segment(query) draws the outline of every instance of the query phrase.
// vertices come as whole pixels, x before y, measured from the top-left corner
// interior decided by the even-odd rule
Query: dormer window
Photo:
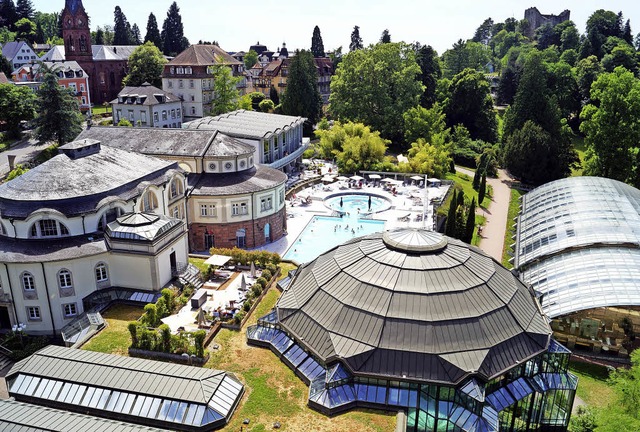
[[[178,67],[177,69],[177,73],[180,74],[184,74],[184,68],[182,67]]]
[[[42,238],[53,237],[68,236],[69,232],[66,226],[58,221],[53,219],[43,219],[33,224],[31,228],[30,235],[33,238]]]
[[[185,73],[188,74],[192,74],[192,68],[190,67],[186,67],[185,69]]]
[[[171,75],[175,74],[175,67],[170,67],[170,74],[173,74]]]

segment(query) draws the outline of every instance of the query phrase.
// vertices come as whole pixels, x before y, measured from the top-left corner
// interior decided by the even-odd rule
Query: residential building
[[[244,385],[232,374],[224,371],[96,352],[87,351],[50,345],[14,365],[7,374],[6,378],[9,395],[17,401],[32,404],[42,409],[30,409],[37,417],[47,417],[58,422],[63,419],[41,408],[46,407],[68,412],[65,420],[70,423],[66,429],[52,429],[53,424],[44,424],[43,429],[23,428],[12,428],[8,430],[120,431],[124,432],[164,430],[195,432],[211,431],[226,426],[244,394]],[[81,430],[73,423],[92,420]],[[133,424],[138,424],[155,429],[136,428]],[[36,421],[22,418],[17,420],[28,423]],[[100,418],[111,422],[98,422]],[[2,415],[0,423],[7,418]]]
[[[191,120],[208,115],[211,111],[211,106],[214,96],[214,74],[216,65],[224,65],[230,67],[234,76],[242,77],[238,87],[242,95],[246,86],[246,80],[243,63],[235,59],[225,51],[216,45],[192,45],[165,64],[162,76],[162,89],[174,94],[183,101],[184,110],[183,114],[185,121]]]
[[[303,125],[306,118],[251,111],[238,110],[213,117],[207,117],[186,123],[184,127],[190,129],[204,129],[217,130],[226,135],[236,138],[253,147],[256,163],[264,164],[274,168],[288,172],[301,162],[302,155],[309,145],[310,139],[303,137]]]
[[[95,304],[95,299],[115,290],[148,293],[151,300],[172,279],[176,270],[187,262],[188,244],[185,220],[185,201],[186,179],[177,163],[109,147],[98,141],[82,139],[61,146],[58,155],[10,181],[0,185],[0,297],[0,327],[6,329],[18,323],[26,323],[30,334],[59,334],[65,326]]]
[[[98,140],[120,149],[140,154],[144,154],[178,163],[183,170],[189,173],[187,177],[186,202],[190,250],[195,251],[207,251],[213,247],[229,247],[252,248],[261,246],[280,239],[286,232],[286,222],[285,189],[287,176],[280,171],[257,163],[254,147],[239,139],[228,136],[220,131],[207,128],[198,129],[160,129],[93,127],[81,133],[78,139]]]
[[[13,71],[24,65],[35,62],[39,59],[37,55],[28,43],[24,41],[14,41],[8,42],[2,45],[2,55],[8,60],[12,67]]]
[[[91,105],[91,99],[89,81],[89,77],[76,61],[51,62],[46,61],[42,63],[54,72],[58,80],[60,86],[71,89],[78,102],[80,110],[84,112],[90,111]],[[12,77],[16,85],[27,85],[35,91],[38,90],[43,79],[43,74],[40,67],[40,63],[36,63],[22,66],[13,72]]]
[[[65,6],[61,14],[61,20],[64,46],[53,46],[50,51],[41,58],[41,60],[54,62],[63,61],[76,61],[89,76],[90,88],[90,93],[94,103],[99,104],[113,100],[122,89],[122,81],[127,74],[128,58],[137,46],[92,45],[89,23],[89,19],[81,0],[65,0]]]
[[[116,126],[122,118],[131,122],[134,127],[181,128],[183,120],[183,108],[182,101],[176,96],[170,92],[166,92],[146,82],[138,87],[125,87],[111,103],[113,116],[113,122]]]
[[[551,337],[551,329],[537,302],[535,292],[499,263],[478,249],[455,239],[425,229],[403,228],[356,238],[334,248],[296,270],[292,276],[278,283],[283,290],[274,310],[247,329],[247,343],[269,348],[309,386],[308,405],[329,416],[353,409],[375,409],[404,412],[406,423],[402,429],[414,432],[451,431],[567,431],[578,380],[568,371],[570,352]]]
[[[269,51],[267,47],[258,41],[255,45],[250,46],[249,51],[254,50],[258,55],[258,61],[263,67],[273,60],[274,51]]]
[[[579,346],[599,356],[614,356],[627,357],[640,324],[640,189],[613,179],[583,176],[563,179],[547,183],[522,196],[520,213],[518,217],[513,262],[520,278],[541,294],[540,300],[543,312],[550,318],[555,337],[569,347]]]

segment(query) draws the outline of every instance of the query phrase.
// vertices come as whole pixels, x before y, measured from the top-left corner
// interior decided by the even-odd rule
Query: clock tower
[[[92,54],[90,30],[88,17],[82,3],[82,0],[66,0],[64,9],[62,13],[63,39],[64,39],[65,53],[66,60],[77,61],[81,64],[85,62],[92,62]]]

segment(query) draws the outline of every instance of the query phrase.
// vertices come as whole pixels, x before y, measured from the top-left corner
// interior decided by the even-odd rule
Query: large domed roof
[[[486,379],[496,376],[546,349],[552,333],[531,291],[506,269],[476,248],[436,233],[415,229],[398,229],[355,239],[335,248],[300,268],[278,302],[276,308],[280,324],[303,345],[326,363],[341,359],[354,374],[455,384],[471,374],[478,374]]]

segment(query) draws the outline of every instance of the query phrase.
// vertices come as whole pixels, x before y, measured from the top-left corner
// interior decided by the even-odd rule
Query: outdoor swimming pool
[[[357,218],[357,213],[350,212],[352,216],[343,218],[326,216],[314,216],[291,246],[289,248],[283,257],[285,259],[295,260],[300,264],[311,261],[324,252],[336,246],[354,238],[382,231],[384,227],[385,222],[380,220],[360,219]],[[364,196],[365,208],[366,208],[368,197]]]
[[[347,212],[351,216],[361,214],[374,213],[388,209],[391,204],[389,200],[378,196],[367,194],[345,194],[343,195],[337,195],[329,197],[324,201],[326,206],[337,211]],[[369,209],[369,199],[371,203],[371,207]]]

